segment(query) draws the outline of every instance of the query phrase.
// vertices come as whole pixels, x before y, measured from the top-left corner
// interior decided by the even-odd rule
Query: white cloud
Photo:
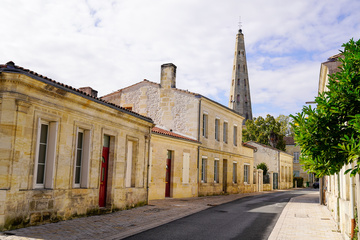
[[[75,87],[90,86],[97,90],[102,95],[138,82],[145,78],[159,83],[161,64],[171,62],[177,65],[177,87],[200,93],[227,106],[238,17],[242,17],[248,61],[254,116],[266,111],[260,108],[266,106],[270,114],[298,111],[303,103],[312,99],[316,93],[320,64],[330,56],[337,53],[343,43],[353,37],[357,40],[360,36],[358,13],[360,9],[360,3],[354,0],[306,1],[291,1],[283,0],[265,1],[261,0],[249,1],[241,0],[217,1],[213,0],[155,1],[135,0],[113,1],[107,0],[101,1],[89,0],[85,1],[5,0],[0,11],[0,15],[3,21],[0,51],[0,63],[5,63],[10,60],[23,67],[28,68],[55,80]],[[271,110],[267,105],[271,102]]]

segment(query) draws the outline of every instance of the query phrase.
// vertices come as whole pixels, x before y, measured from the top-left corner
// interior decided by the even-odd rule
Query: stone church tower
[[[233,66],[231,85],[230,91],[229,104],[229,108],[234,110],[245,118],[244,124],[247,119],[252,120],[252,111],[251,102],[249,81],[247,67],[246,54],[245,49],[244,36],[240,28],[236,37],[235,52]]]

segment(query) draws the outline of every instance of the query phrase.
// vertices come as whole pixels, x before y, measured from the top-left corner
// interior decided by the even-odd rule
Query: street
[[[287,191],[283,192],[277,192],[269,194],[245,197],[232,202],[213,207],[183,218],[127,238],[132,240],[141,239],[267,239],[276,223],[283,209],[292,197],[301,195],[301,191]]]

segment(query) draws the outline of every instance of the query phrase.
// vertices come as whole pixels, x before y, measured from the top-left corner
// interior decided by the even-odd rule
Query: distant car
[[[313,188],[316,188],[314,189],[319,188],[319,182],[314,182],[313,184]]]

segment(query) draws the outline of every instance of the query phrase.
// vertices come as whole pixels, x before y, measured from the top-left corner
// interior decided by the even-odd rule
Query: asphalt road
[[[247,197],[242,198],[235,201],[210,208],[205,210],[169,223],[126,238],[130,240],[157,239],[169,239],[174,240],[179,239],[183,240],[188,239],[194,240],[201,239],[242,239],[246,240],[253,239],[259,240],[268,238],[278,219],[283,209],[291,198],[303,194],[298,190],[286,191]]]

